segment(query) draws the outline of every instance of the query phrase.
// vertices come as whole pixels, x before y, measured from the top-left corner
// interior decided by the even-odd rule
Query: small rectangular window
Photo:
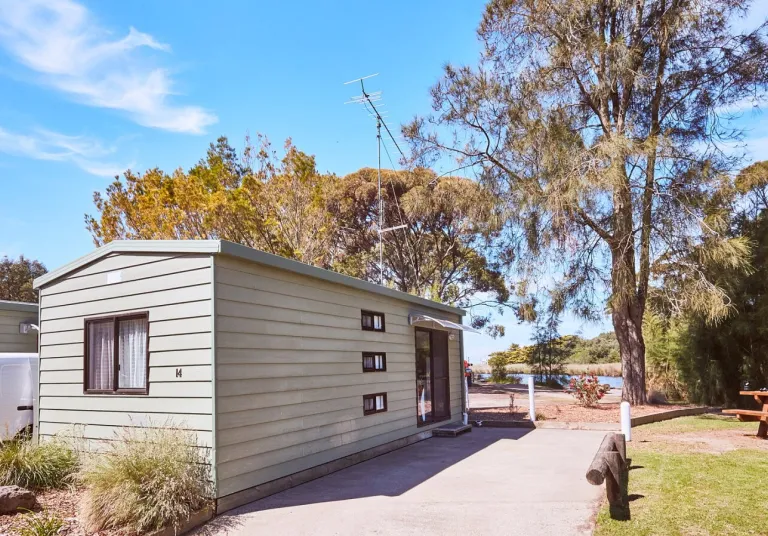
[[[363,372],[367,372],[386,371],[386,353],[367,352],[363,352],[362,356],[363,362]]]
[[[361,325],[363,330],[374,331],[385,331],[385,322],[383,313],[379,313],[367,311],[361,311]]]
[[[383,412],[387,412],[387,397],[386,393],[379,393],[377,394],[363,395],[364,415],[366,415]]]
[[[85,367],[84,388],[87,393],[104,393],[147,394],[148,348],[148,313],[142,313],[123,316],[85,320]]]

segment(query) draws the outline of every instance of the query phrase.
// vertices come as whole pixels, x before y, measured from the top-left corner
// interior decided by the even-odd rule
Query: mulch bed
[[[37,492],[37,500],[40,506],[37,511],[44,510],[54,514],[64,521],[64,525],[58,535],[65,536],[95,536],[93,532],[86,531],[76,518],[77,508],[81,498],[82,491],[74,488],[59,490],[52,490]],[[23,515],[17,514],[13,515],[0,515],[0,536],[18,534],[23,524]],[[120,536],[124,534],[119,531],[102,531],[95,533],[99,536]]]
[[[616,423],[620,423],[620,405],[616,403],[601,403],[592,408],[587,408],[574,404],[557,404],[537,406],[536,410],[540,420],[563,422]],[[509,408],[483,408],[470,411],[470,420],[498,420],[507,421],[528,420],[527,407],[516,406],[514,412],[510,412]],[[676,405],[667,404],[659,405],[632,406],[632,417],[648,415],[673,410],[694,407],[689,405]]]

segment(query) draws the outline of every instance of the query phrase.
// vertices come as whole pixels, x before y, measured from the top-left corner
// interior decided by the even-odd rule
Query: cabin
[[[0,353],[37,353],[38,339],[38,333],[36,329],[38,322],[38,304],[21,302],[0,300]]]
[[[463,421],[464,380],[462,335],[464,310],[225,241],[114,241],[34,281],[40,293],[40,362],[37,431],[40,439],[77,430],[88,448],[96,449],[124,426],[150,426],[169,423],[191,430],[208,455],[218,513],[428,437],[435,428]]]

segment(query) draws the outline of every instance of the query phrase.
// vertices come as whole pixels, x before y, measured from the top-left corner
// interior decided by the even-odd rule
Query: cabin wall
[[[213,440],[212,411],[212,257],[207,255],[143,254],[115,254],[103,258],[43,287],[41,291],[41,341],[40,356],[39,435],[43,438],[57,434],[82,436],[89,448],[99,448],[123,426],[133,426],[174,424],[194,431],[199,445],[210,447]],[[84,394],[84,322],[89,318],[143,311],[149,312],[149,395]]]
[[[0,302],[0,353],[37,353],[37,331],[31,329],[27,334],[20,333],[20,323],[28,321],[38,325],[38,317],[37,304],[33,304],[30,308],[11,303],[6,303]],[[30,310],[18,310],[23,307]]]
[[[415,329],[408,325],[408,313],[422,313],[459,322],[459,316],[302,275],[220,255],[215,258],[215,339],[216,343],[215,402],[217,497],[226,496],[327,462],[430,429],[416,426]],[[459,337],[449,342],[451,421],[461,419],[461,382],[463,367],[460,356]],[[387,353],[387,372],[362,372],[362,351],[382,351]],[[364,416],[362,395],[387,392],[388,412]],[[361,330],[361,309],[384,313],[386,333]]]

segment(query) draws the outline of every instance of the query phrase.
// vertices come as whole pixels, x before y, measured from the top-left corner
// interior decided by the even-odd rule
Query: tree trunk
[[[615,231],[611,247],[612,264],[611,269],[612,295],[610,301],[614,329],[619,345],[622,367],[623,386],[622,391],[622,398],[633,405],[645,404],[647,400],[645,388],[645,348],[642,330],[642,322],[645,306],[645,297],[638,292],[637,275],[635,268],[635,245],[629,181],[625,180],[623,185],[614,191],[614,215]]]
[[[614,329],[619,345],[621,359],[623,384],[622,399],[633,405],[641,405],[647,402],[645,383],[645,347],[642,330],[642,314],[637,314],[639,303],[632,299],[632,303],[613,308],[612,317]]]

